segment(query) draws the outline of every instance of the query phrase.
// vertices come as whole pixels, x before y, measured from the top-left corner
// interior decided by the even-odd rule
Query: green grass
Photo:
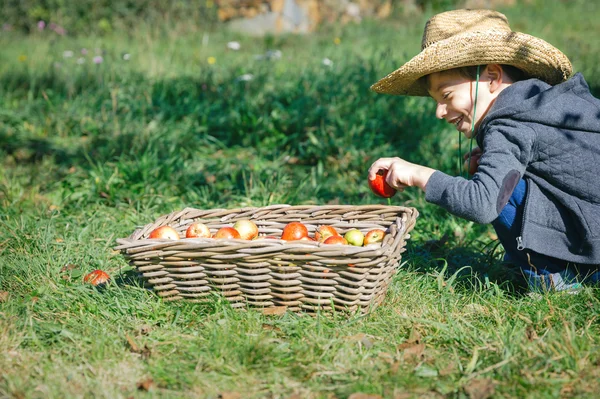
[[[421,214],[384,304],[370,315],[267,316],[255,311],[234,311],[219,297],[206,304],[165,303],[141,286],[121,255],[112,250],[117,239],[164,214],[189,206],[206,209],[277,204],[386,204],[371,194],[365,182],[368,165],[379,157],[396,155],[457,175],[457,134],[433,117],[434,104],[428,100],[377,95],[368,91],[369,85],[417,53],[425,16],[383,23],[328,27],[314,35],[255,39],[220,31],[170,32],[149,36],[142,26],[113,36],[52,39],[38,34],[25,37],[2,32],[0,42],[0,291],[9,294],[0,301],[0,396],[33,398],[108,397],[216,397],[229,392],[244,398],[346,398],[359,391],[387,398],[594,397],[599,388],[600,294],[590,286],[578,295],[526,296],[518,275],[500,266],[501,253],[489,227],[460,220],[425,202],[422,193],[411,189],[393,198],[391,204],[416,206]],[[600,44],[592,34],[598,9],[594,2],[579,1],[542,6],[531,4],[505,10],[514,29],[541,36],[567,53],[598,95],[600,75],[596,60]],[[99,267],[114,276],[111,284],[102,291],[82,284],[80,276]],[[76,63],[81,48],[103,50],[104,63],[95,66],[89,53],[83,66]],[[254,58],[270,49],[282,50],[282,59],[269,61]],[[229,40],[241,41],[241,51],[225,51]],[[235,79],[248,72],[255,77],[246,83]],[[62,57],[67,49],[76,52],[73,58]],[[333,61],[331,68],[322,64],[326,57]]]

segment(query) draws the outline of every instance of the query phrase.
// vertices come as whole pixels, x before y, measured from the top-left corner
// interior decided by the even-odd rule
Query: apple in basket
[[[86,283],[92,284],[92,285],[96,286],[104,284],[110,280],[110,276],[105,272],[101,270],[98,269],[91,272],[84,276],[83,281]]]
[[[240,235],[238,231],[232,227],[222,227],[215,233],[214,238],[219,239],[241,239]]]
[[[308,237],[308,229],[303,223],[299,222],[289,222],[284,228],[282,234],[282,239],[288,241],[299,240],[305,237]]]
[[[385,180],[387,176],[388,170],[382,169],[378,171],[374,180],[368,180],[368,183],[371,190],[377,195],[384,198],[389,198],[395,195],[396,190],[388,184]]]
[[[152,231],[149,236],[150,239],[162,239],[179,240],[179,235],[175,229],[169,226],[162,226]]]
[[[347,242],[351,245],[358,246],[362,246],[364,241],[365,236],[360,230],[356,229],[351,229],[346,232],[344,236]]]
[[[366,233],[364,240],[364,244],[365,246],[371,244],[380,243],[382,242],[385,235],[386,234],[384,230],[378,229],[373,229]]]
[[[237,230],[241,238],[245,240],[252,240],[258,236],[259,231],[257,226],[252,220],[242,219],[244,220],[239,220],[234,223],[233,228]]]
[[[211,237],[211,233],[209,228],[203,223],[199,222],[194,222],[187,228],[186,233],[186,238],[209,238]]]
[[[339,235],[334,235],[327,238],[327,239],[323,241],[323,244],[333,244],[344,245],[348,245],[348,241],[343,237]]]
[[[328,237],[336,235],[340,235],[339,234],[336,229],[332,226],[324,225],[320,225],[317,229],[315,233],[315,240],[321,242],[325,241]]]

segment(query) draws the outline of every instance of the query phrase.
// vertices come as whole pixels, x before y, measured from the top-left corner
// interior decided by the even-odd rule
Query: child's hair
[[[500,64],[505,74],[514,82],[527,79],[528,77],[526,73],[520,69],[514,66],[510,65]],[[462,77],[473,80],[476,80],[477,76],[477,70],[478,66],[477,65],[471,66],[460,67],[448,70],[443,72],[450,72],[450,71],[458,73]],[[421,83],[428,88],[430,87],[429,80],[429,74],[420,78]],[[484,70],[487,65],[479,65],[480,73]]]
[[[500,64],[505,74],[514,82],[527,79],[528,77],[525,72],[520,69],[512,65]],[[463,77],[475,80],[477,77],[477,65],[473,66],[469,66],[456,68],[454,70],[459,73]],[[480,72],[484,70],[487,65],[480,65]]]

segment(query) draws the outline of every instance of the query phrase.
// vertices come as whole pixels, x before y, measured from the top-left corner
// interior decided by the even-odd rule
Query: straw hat
[[[471,10],[463,9],[440,13],[434,16],[426,23],[422,40],[422,51],[398,69],[372,85],[371,89],[380,93],[419,96],[429,95],[419,78],[432,73],[459,67],[488,64],[508,64],[523,70],[528,76],[538,78],[552,85],[559,83],[568,79],[572,72],[572,67],[568,58],[559,50],[543,40],[527,34],[511,31],[506,16],[493,10]]]

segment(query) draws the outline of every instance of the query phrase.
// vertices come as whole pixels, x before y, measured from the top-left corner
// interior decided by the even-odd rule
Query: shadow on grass
[[[482,249],[478,249],[472,246],[455,245],[445,236],[439,240],[435,240],[412,244],[409,254],[411,258],[410,267],[414,272],[438,276],[442,275],[445,281],[452,280],[455,287],[467,290],[478,290],[487,288],[492,284],[497,285],[509,295],[521,296],[527,292],[527,286],[519,268],[501,261],[499,255],[501,248],[498,241]]]

